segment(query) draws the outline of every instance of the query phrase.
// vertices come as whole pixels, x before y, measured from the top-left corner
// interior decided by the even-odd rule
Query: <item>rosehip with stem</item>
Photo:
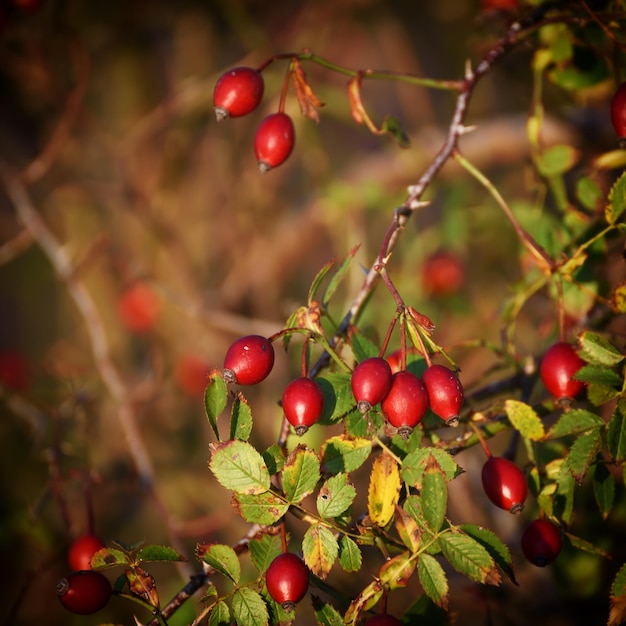
[[[560,528],[546,518],[540,518],[534,520],[527,525],[523,532],[521,539],[521,545],[523,553],[529,562],[539,567],[543,567],[554,561],[560,553],[562,541]]]
[[[483,466],[482,471],[482,482],[484,490],[490,501],[497,506],[514,514],[520,513],[523,509],[527,494],[527,483],[523,472],[515,463],[503,457],[490,456]]]
[[[457,426],[460,412],[464,398],[464,391],[461,383],[457,375],[445,366],[436,364],[428,367],[422,374],[422,379],[427,391],[431,411],[440,417],[450,426]]]
[[[90,559],[99,549],[106,547],[100,538],[91,534],[86,534],[75,539],[70,546],[68,553],[68,562],[73,571],[87,570],[91,569]]]
[[[585,361],[579,356],[574,346],[566,342],[557,342],[550,347],[544,355],[540,367],[540,376],[546,388],[560,406],[564,408],[568,407],[584,388],[585,382],[574,380],[573,376],[585,365]]]
[[[383,357],[372,357],[366,359],[357,365],[351,375],[351,386],[358,408],[361,413],[366,413],[375,405],[381,402],[386,396],[391,386],[392,372],[389,364]]]
[[[301,377],[291,381],[285,389],[282,398],[282,407],[286,418],[295,430],[296,434],[300,436],[307,432],[310,426],[317,422],[322,415],[324,404],[324,399],[322,391],[319,385],[314,381],[307,377]]]
[[[109,601],[112,593],[111,583],[102,573],[92,570],[73,572],[58,581],[57,586],[57,592],[59,599],[65,608],[71,612],[81,615],[89,615],[95,613],[105,607]]]
[[[239,117],[244,116],[256,109],[262,99],[264,91],[264,82],[261,73],[251,67],[235,67],[225,72],[218,80],[214,88],[213,100],[215,114],[218,122],[230,117]]]
[[[227,383],[235,383],[245,386],[257,384],[266,378],[271,371],[274,363],[274,349],[268,338],[258,335],[250,335],[239,338],[231,345],[225,354],[223,375]]]
[[[390,390],[381,404],[382,411],[386,419],[390,424],[398,429],[398,434],[404,438],[408,437],[423,418],[428,408],[428,396],[424,383],[412,373],[405,370],[393,374]]]
[[[256,132],[254,140],[254,148],[260,171],[264,173],[282,164],[289,156],[293,149],[295,141],[295,131],[291,117],[285,113],[279,112],[267,116],[261,123]]]
[[[265,578],[268,591],[271,597],[287,611],[292,610],[295,606],[307,593],[309,581],[307,569],[302,559],[294,553],[285,552],[277,556],[268,567]]]
[[[626,82],[623,82],[617,89],[612,99],[610,111],[611,121],[622,145],[626,141]]]

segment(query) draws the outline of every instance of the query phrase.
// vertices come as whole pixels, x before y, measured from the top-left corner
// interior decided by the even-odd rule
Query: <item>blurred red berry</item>
[[[120,297],[118,303],[118,309],[121,320],[124,326],[133,333],[142,334],[152,331],[155,327],[160,315],[161,309],[161,300],[150,286],[139,281],[124,291]]]
[[[425,259],[422,266],[421,277],[422,288],[427,295],[436,296],[445,296],[453,294],[459,291],[465,282],[465,267],[463,262],[460,257],[453,252],[442,250],[432,254]]]
[[[194,354],[184,354],[177,359],[174,372],[175,380],[179,388],[187,394],[194,397],[202,395],[207,385],[208,375],[210,368],[209,364],[201,357]]]

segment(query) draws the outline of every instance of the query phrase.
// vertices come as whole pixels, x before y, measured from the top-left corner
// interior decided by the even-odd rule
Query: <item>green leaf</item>
[[[305,563],[312,572],[321,579],[325,579],[337,558],[339,549],[337,540],[333,532],[327,527],[318,523],[310,526],[305,533],[302,543],[302,549]]]
[[[230,435],[230,439],[238,439],[242,441],[247,441],[252,430],[253,423],[251,410],[247,401],[241,392],[238,392],[233,403],[231,412]]]
[[[241,572],[241,568],[239,560],[236,553],[230,546],[222,544],[205,544],[198,546],[198,555],[202,558],[203,562],[214,568],[218,572],[230,578],[235,584],[239,583]]]
[[[339,544],[339,562],[343,570],[349,573],[359,571],[362,565],[362,555],[359,546],[349,537],[345,535],[341,537]]]
[[[270,476],[266,465],[261,455],[253,446],[246,442],[234,440],[223,443],[209,445],[212,453],[209,466],[219,483],[226,488],[241,494],[257,494],[267,491],[270,486]]]
[[[421,494],[423,515],[426,522],[433,531],[438,531],[443,525],[447,508],[447,502],[448,494],[446,477],[432,454],[428,460],[422,478],[422,485]]]
[[[90,562],[93,569],[106,569],[122,565],[127,567],[130,563],[131,559],[127,553],[121,550],[114,548],[104,548],[97,551],[92,557]]]
[[[550,430],[547,436],[548,439],[560,438],[569,435],[581,433],[586,431],[604,426],[604,420],[598,416],[590,412],[583,409],[573,409],[568,412],[562,414]]]
[[[512,558],[509,549],[493,531],[474,524],[463,524],[460,528],[467,534],[472,537],[484,547],[494,560],[496,564],[508,577],[516,586],[517,584],[512,563]]]
[[[593,478],[593,483],[594,495],[602,518],[606,520],[612,509],[615,498],[615,482],[612,475],[600,458],[600,460],[595,467]]]
[[[269,622],[269,616],[267,606],[260,594],[247,587],[241,587],[235,590],[232,600],[232,613],[236,623],[242,625],[267,626]]]
[[[214,370],[209,373],[207,386],[205,390],[204,400],[205,408],[205,412],[211,427],[218,441],[221,441],[217,423],[217,419],[226,407],[228,395],[227,386],[223,378],[222,373],[218,370]]]
[[[581,434],[572,445],[568,454],[565,460],[565,464],[573,476],[580,485],[588,469],[599,450],[601,446],[601,432],[597,429]]]
[[[177,562],[186,561],[186,558],[177,551],[169,546],[155,545],[148,545],[141,548],[135,557],[141,562],[151,561],[154,562],[164,561],[169,562]]]
[[[417,560],[408,552],[404,552],[390,559],[387,559],[380,569],[378,575],[380,581],[386,589],[391,590],[406,587],[417,566]]]
[[[523,437],[532,441],[539,441],[545,437],[545,433],[543,424],[540,418],[531,406],[525,403],[517,400],[509,399],[505,403],[505,411],[509,420],[515,429],[518,430]]]
[[[261,573],[265,572],[275,557],[279,555],[282,551],[282,544],[280,534],[269,535],[271,534],[264,534],[259,537],[252,538],[249,543],[249,551],[251,560],[256,569]]]
[[[355,330],[351,338],[351,345],[352,351],[357,362],[359,363],[370,357],[374,357],[379,356],[380,348],[363,334]]]
[[[383,417],[380,411],[376,409],[372,409],[364,415],[357,410],[355,405],[355,409],[345,417],[344,423],[347,435],[356,438],[362,438],[371,439],[382,427],[384,423]]]
[[[477,582],[496,585],[500,584],[501,577],[489,552],[477,541],[468,535],[457,533],[444,533],[439,536],[439,541],[442,553],[454,568],[460,573]]]
[[[568,524],[572,522],[574,498],[576,483],[574,476],[570,472],[567,463],[563,460],[559,472],[556,492],[553,498],[553,508],[554,516]]]
[[[271,476],[272,475],[276,474],[282,470],[286,461],[285,453],[283,449],[279,444],[275,443],[261,454]]]
[[[242,518],[251,523],[257,523],[263,525],[270,525],[279,521],[286,513],[289,508],[289,504],[271,492],[269,491],[259,494],[239,494],[233,497],[233,506]]]
[[[342,514],[350,507],[356,496],[356,490],[345,473],[340,473],[328,479],[322,486],[317,498],[317,508],[319,515],[325,518],[333,518]]]
[[[608,197],[608,203],[605,209],[605,219],[610,224],[615,224],[622,214],[626,209],[626,171],[616,181],[610,191]]]
[[[349,373],[332,372],[316,377],[315,380],[323,391],[324,401],[323,411],[318,423],[324,425],[334,424],[343,418],[346,414],[354,409],[356,404],[351,387],[351,378]]]
[[[419,448],[406,456],[402,462],[401,475],[404,481],[418,489],[422,489],[422,480],[424,471],[430,455],[434,457],[437,463],[444,473],[447,481],[451,480],[462,473],[463,471],[457,464],[452,456],[447,452],[438,448]]]
[[[335,259],[332,259],[324,265],[318,272],[313,280],[309,289],[307,301],[309,308],[315,299],[315,295],[321,284],[325,278],[328,273],[332,268],[335,263]]]
[[[573,547],[577,549],[594,555],[601,556],[607,559],[611,559],[612,555],[602,548],[595,544],[574,535],[568,532],[564,533]]]
[[[341,282],[345,277],[353,259],[360,247],[360,244],[358,244],[352,248],[331,279],[322,297],[322,304],[324,308],[326,308]]]
[[[579,355],[586,361],[595,365],[602,365],[608,367],[613,367],[623,361],[624,357],[619,350],[612,345],[606,337],[589,331],[584,331],[580,337],[580,346]]]
[[[318,626],[344,626],[343,616],[331,605],[326,603],[322,603],[320,599],[315,596],[312,596],[312,601]]]
[[[621,391],[616,389],[613,387],[608,387],[604,385],[596,384],[589,384],[587,387],[587,399],[592,405],[598,407],[603,405],[620,395]]]
[[[336,474],[342,472],[348,473],[356,470],[366,461],[370,454],[372,449],[372,441],[362,438],[353,438],[347,435],[339,435],[328,438],[322,446],[322,462],[325,473]]]
[[[576,184],[576,197],[582,206],[590,211],[594,211],[595,209],[603,199],[603,195],[601,190],[595,182],[584,175],[583,177],[579,178]]]
[[[609,422],[607,432],[607,443],[609,451],[613,459],[618,462],[623,462],[626,458],[626,422],[624,418],[626,411],[626,400],[620,399]]]
[[[387,115],[384,120],[381,129],[391,135],[398,143],[401,148],[408,148],[411,144],[408,136],[402,127],[400,122],[395,116]]]
[[[316,453],[312,450],[308,450],[304,444],[299,444],[292,452],[289,456],[282,470],[282,485],[285,496],[290,503],[294,504],[299,502],[314,491],[320,478],[320,462]]]
[[[609,387],[612,386],[620,389],[623,383],[623,379],[614,371],[603,366],[591,365],[587,365],[579,369],[574,376],[573,379],[592,384],[597,384]]]
[[[626,596],[626,563],[624,563],[616,575],[612,583],[611,588],[611,595],[615,597]]]
[[[222,624],[230,624],[231,620],[230,615],[230,611],[228,605],[223,601],[219,601],[214,607],[210,613],[209,622],[209,626],[218,626]]]
[[[579,151],[568,145],[562,144],[553,146],[549,148],[540,156],[537,164],[538,168],[542,175],[548,178],[561,175],[568,171],[576,164],[579,159]]]
[[[394,520],[396,529],[400,538],[406,547],[414,553],[418,551],[421,539],[421,534],[419,526],[416,520],[407,512],[401,507],[397,505]],[[420,517],[421,515],[421,507],[420,509]]]
[[[418,574],[420,582],[425,593],[435,604],[447,610],[448,606],[448,597],[449,587],[447,578],[444,570],[440,563],[431,555],[425,553],[420,556],[418,566]]]

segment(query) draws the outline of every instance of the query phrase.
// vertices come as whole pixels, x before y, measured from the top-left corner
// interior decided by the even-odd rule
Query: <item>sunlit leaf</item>
[[[215,605],[211,611],[209,618],[209,626],[219,626],[223,624],[230,624],[231,620],[229,606],[223,601],[218,601]]]
[[[230,546],[222,544],[199,544],[196,550],[197,557],[217,571],[231,579],[236,585],[239,581],[241,572],[241,566],[237,555],[234,550]]]
[[[260,494],[238,494],[233,497],[232,503],[233,507],[242,518],[251,523],[256,523],[264,525],[270,525],[279,521],[286,513],[290,505],[272,492],[268,491]]]
[[[322,391],[324,398],[323,411],[318,423],[324,425],[336,423],[357,406],[351,389],[350,374],[342,372],[330,372],[316,377],[315,380],[319,385]]]
[[[323,602],[316,596],[312,594],[311,598],[318,626],[344,626],[343,616],[330,604]]]
[[[353,438],[346,435],[338,435],[327,439],[322,446],[322,460],[324,471],[333,474],[342,472],[349,473],[354,471],[360,467],[368,458],[372,449],[372,441],[362,438]]]
[[[249,551],[251,560],[256,569],[260,572],[265,572],[274,558],[282,552],[281,538],[279,534],[264,534],[249,541]]]
[[[449,481],[464,472],[457,464],[453,457],[447,452],[438,448],[419,448],[405,457],[402,463],[401,476],[407,483],[421,490],[423,473],[430,455],[433,455],[439,466],[443,471],[448,481]]]
[[[246,399],[241,392],[238,392],[233,402],[231,413],[230,434],[230,439],[238,439],[243,441],[247,441],[252,430],[253,423],[251,409]]]
[[[362,565],[362,556],[361,551],[357,543],[344,534],[339,541],[339,562],[343,570],[349,573],[359,571]]]
[[[231,605],[233,617],[237,624],[253,624],[256,626],[266,626],[269,622],[269,616],[267,607],[260,594],[248,587],[239,587],[234,592]]]
[[[420,582],[424,591],[433,602],[444,609],[448,609],[448,597],[449,587],[447,578],[443,568],[436,558],[428,554],[421,554],[418,566],[418,574]]]
[[[268,490],[270,486],[270,476],[266,465],[261,455],[253,446],[246,442],[234,440],[223,443],[210,445],[211,453],[210,468],[217,480],[226,488],[241,494],[257,494]]]
[[[575,479],[580,484],[601,446],[601,432],[597,429],[581,434],[572,445],[565,461],[567,467]]]
[[[150,561],[153,562],[164,561],[169,562],[184,561],[187,559],[172,547],[160,545],[146,545],[140,549],[136,555],[137,559],[142,562]]]
[[[329,478],[321,487],[317,499],[317,510],[321,517],[328,518],[333,518],[340,515],[349,508],[356,496],[356,490],[345,473],[341,473]]]
[[[606,337],[590,331],[584,331],[580,337],[580,356],[586,361],[593,364],[609,367],[613,367],[624,360],[624,355],[614,346],[610,342]]]
[[[612,386],[621,389],[624,380],[614,371],[604,366],[592,365],[586,365],[576,372],[574,379],[591,384],[597,384],[608,387]]]
[[[290,503],[298,503],[308,495],[314,491],[320,478],[320,462],[318,456],[314,451],[307,449],[304,444],[300,444],[290,454],[283,468],[281,478],[284,495]]]
[[[433,455],[429,455],[422,477],[422,487],[421,491],[422,509],[423,515],[426,522],[434,532],[438,530],[442,527],[444,521],[447,508],[447,500],[448,496],[447,481],[444,473],[438,464]]]
[[[547,434],[548,439],[560,438],[569,435],[581,433],[586,431],[604,426],[604,420],[600,417],[584,409],[573,409],[568,412],[562,414]]]
[[[472,537],[482,545],[488,552],[494,560],[496,564],[508,577],[513,583],[517,585],[513,567],[511,554],[508,548],[496,534],[492,531],[474,524],[464,524],[460,527],[464,532]]]
[[[90,562],[93,569],[106,569],[121,565],[129,565],[131,561],[131,557],[124,551],[114,548],[102,548],[93,555]]]
[[[403,543],[413,552],[417,552],[420,546],[420,539],[421,535],[419,526],[416,520],[401,507],[397,506],[394,520],[398,534]]]
[[[322,579],[326,578],[338,556],[339,549],[338,542],[333,532],[327,527],[321,524],[313,524],[306,530],[302,543],[302,549],[305,563],[310,570],[317,576]]]
[[[368,494],[368,510],[371,521],[376,525],[384,527],[391,521],[399,497],[400,487],[400,475],[396,460],[384,450],[374,461],[371,473]]]
[[[511,423],[520,433],[523,437],[534,441],[538,441],[544,438],[545,434],[543,423],[540,418],[531,406],[521,401],[512,399],[508,399],[505,403],[505,411]]]
[[[410,552],[404,552],[386,561],[380,569],[378,575],[380,582],[389,590],[406,587],[410,578],[415,570],[417,565],[417,560],[412,556]]]
[[[218,441],[220,441],[220,437],[218,429],[217,420],[219,416],[226,407],[228,396],[227,385],[223,378],[222,373],[218,370],[212,370],[208,376],[208,382],[204,396],[205,412],[210,425]]]
[[[468,535],[459,533],[443,533],[439,539],[441,550],[445,557],[458,572],[477,582],[498,585],[501,581],[501,577],[489,552],[477,541]]]

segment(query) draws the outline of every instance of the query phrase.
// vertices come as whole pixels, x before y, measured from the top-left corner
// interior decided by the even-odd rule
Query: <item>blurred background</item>
[[[5,177],[21,169],[28,194],[19,212],[10,193],[0,192],[0,549],[3,557],[1,618],[6,625],[131,623],[150,616],[116,598],[99,615],[77,618],[64,610],[56,598],[55,582],[68,571],[66,552],[71,540],[91,528],[110,546],[112,541],[172,544],[190,559],[184,564],[151,567],[163,604],[200,568],[192,554],[197,541],[237,542],[248,526],[231,511],[228,494],[206,469],[212,437],[203,410],[203,392],[208,370],[221,366],[225,350],[239,335],[274,333],[306,298],[311,279],[326,262],[361,244],[352,268],[330,309],[336,321],[342,318],[376,255],[392,214],[440,148],[454,107],[454,94],[386,81],[364,82],[363,99],[371,118],[379,125],[387,113],[398,117],[412,142],[404,151],[390,137],[373,135],[352,121],[344,76],[304,62],[310,84],[324,104],[319,125],[301,116],[292,90],[285,105],[296,126],[296,147],[285,165],[260,176],[252,148],[255,129],[264,116],[276,111],[287,64],[278,60],[264,71],[266,94],[259,109],[247,117],[216,123],[212,108],[213,85],[224,70],[236,65],[258,66],[274,54],[308,49],[348,69],[389,69],[437,79],[461,80],[467,59],[475,62],[496,43],[513,14],[474,0],[403,1],[399,0],[298,0],[283,3],[252,0],[109,0],[4,0],[0,6],[0,157]],[[435,339],[459,361],[466,389],[486,382],[493,358],[487,350],[462,347],[472,339],[500,341],[502,304],[524,272],[523,255],[511,227],[482,188],[449,164],[426,195],[432,203],[410,222],[390,262],[390,271],[404,299],[437,323]],[[517,546],[522,521],[490,507],[476,480],[483,458],[472,450],[458,459],[467,472],[451,485],[450,516],[456,522],[475,522],[498,530],[511,547],[520,585],[486,589],[452,577],[450,624],[605,624],[608,607],[608,585],[619,564],[567,548],[554,566],[542,571],[524,564]],[[467,120],[479,129],[461,140],[464,154],[490,177],[521,217],[532,221],[536,183],[531,172],[525,124],[531,101],[531,47],[520,46],[493,69],[475,92]],[[607,112],[614,76],[576,96],[546,83],[544,141],[574,145],[581,151],[581,167],[616,144]],[[300,373],[297,353],[279,354],[270,378],[247,394],[255,419],[252,442],[261,450],[275,442],[282,418],[277,402],[286,383]],[[556,331],[556,310],[546,295],[538,295],[518,318],[516,339],[521,354],[538,354]],[[605,527],[586,499],[594,498],[582,489],[577,532],[592,542],[626,522],[623,495]],[[382,288],[375,293],[360,321],[368,336],[382,341],[396,306]],[[399,617],[419,592],[416,580],[407,592],[392,596],[389,609]],[[620,241],[605,256],[612,281],[623,280]],[[51,237],[47,254],[24,228],[23,220],[32,219]],[[190,624],[202,605],[196,597],[167,623]],[[328,582],[357,591],[363,584],[335,569]],[[319,446],[326,433],[312,428],[308,443]],[[314,623],[304,601],[297,624]],[[375,573],[379,556],[363,571]],[[580,302],[581,318],[590,302]]]

